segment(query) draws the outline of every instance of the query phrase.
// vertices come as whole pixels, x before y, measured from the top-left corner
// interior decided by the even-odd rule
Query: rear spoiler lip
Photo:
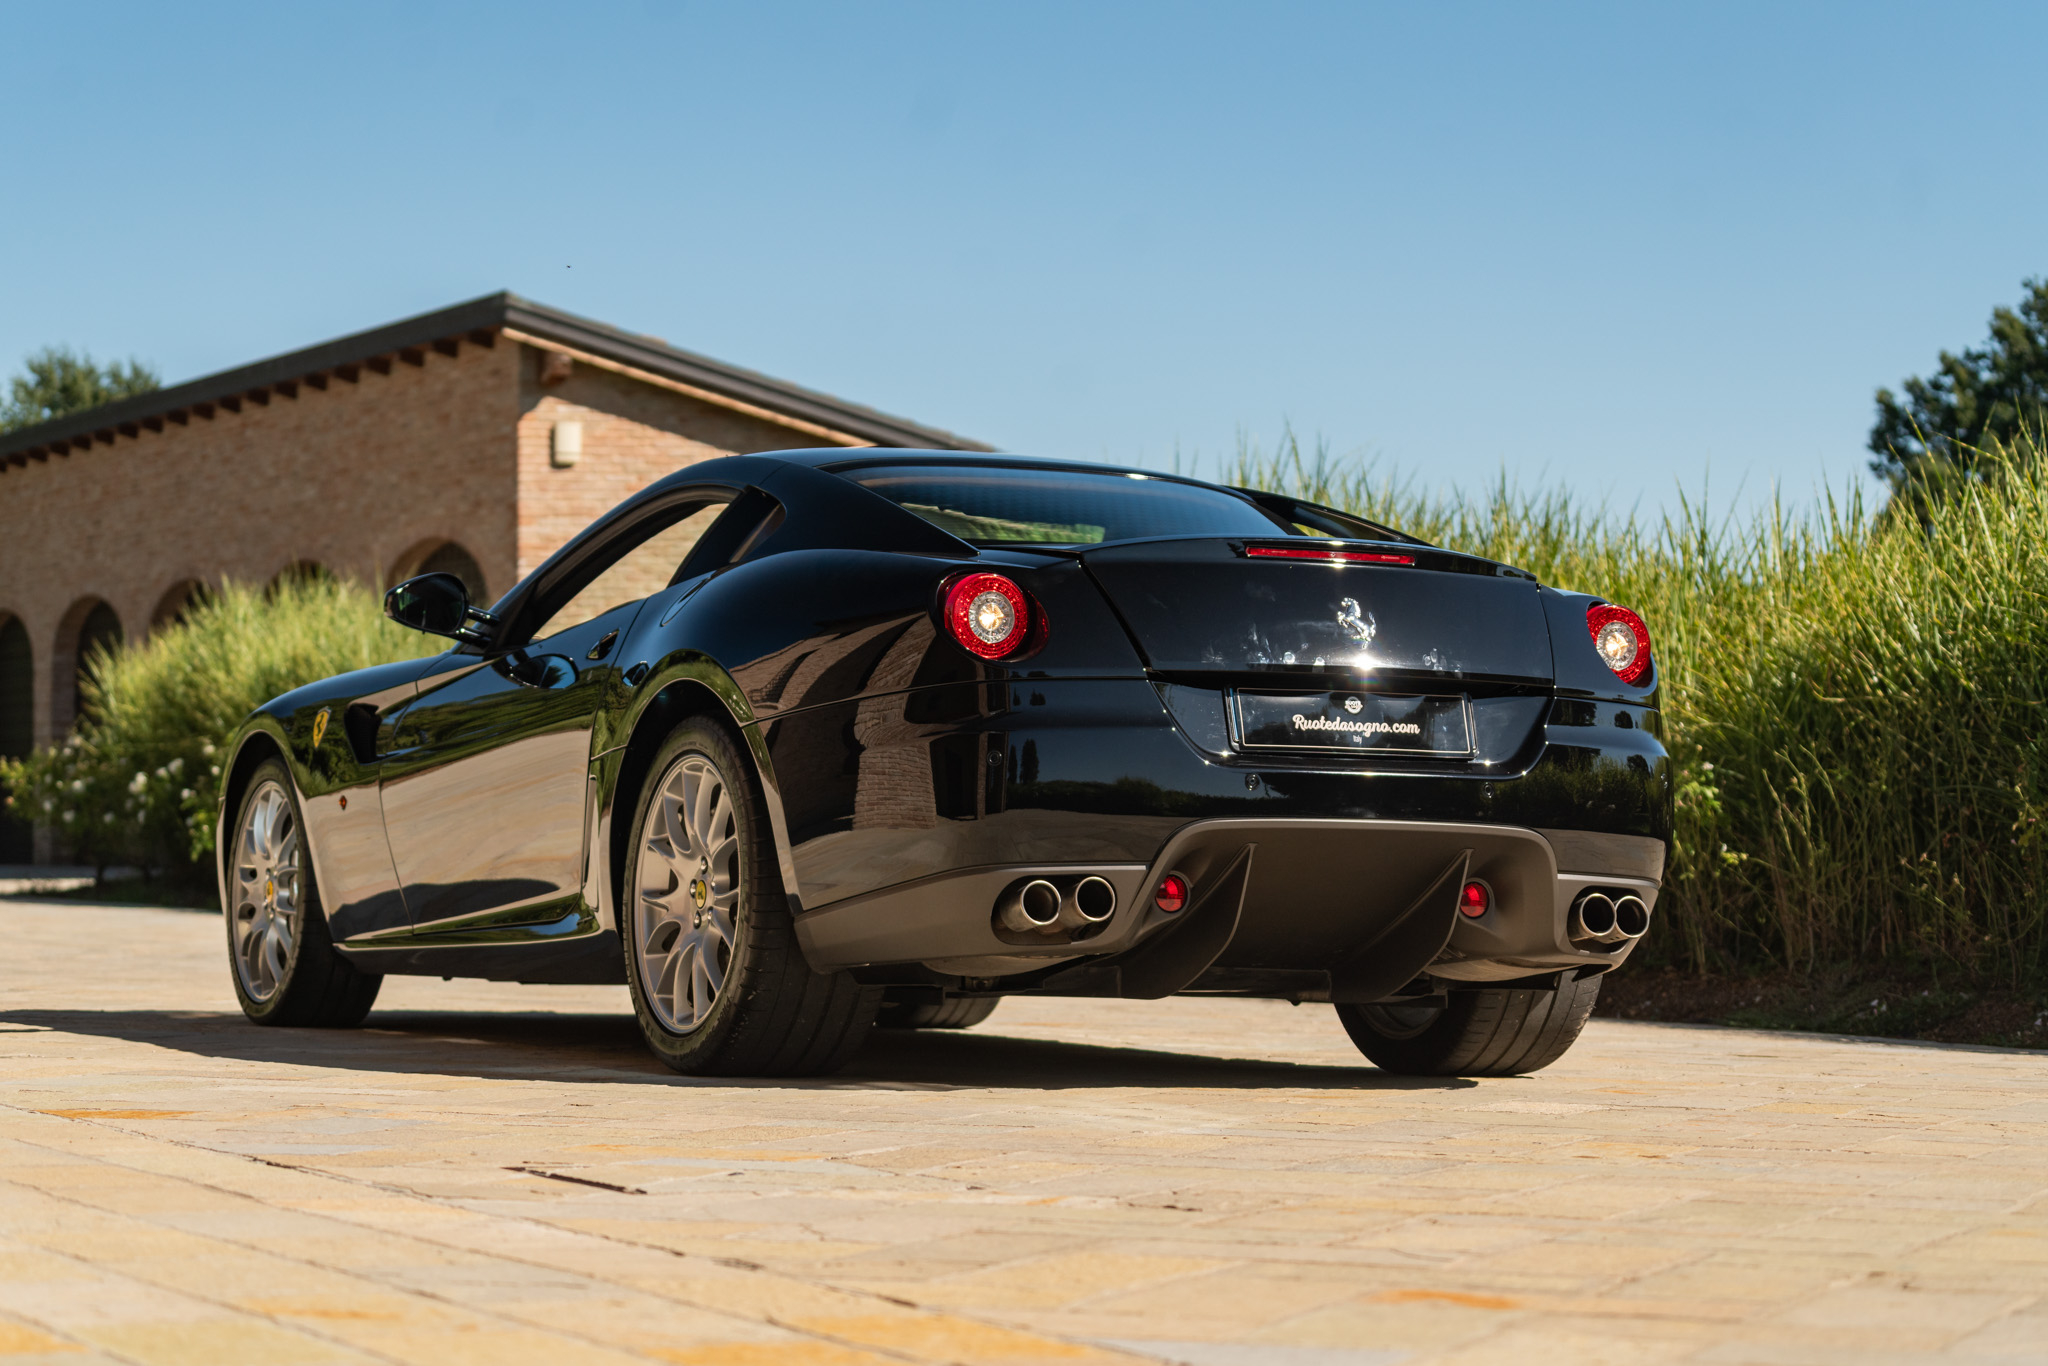
[[[1487,574],[1539,582],[1533,573],[1486,557],[1412,542],[1363,540],[1316,537],[1253,537],[1179,534],[1109,541],[1080,547],[1064,552],[1077,555],[1084,564],[1097,552],[1139,546],[1212,542],[1228,546],[1240,559],[1251,546],[1296,547],[1385,554],[1412,560],[1414,568],[1454,572]],[[1328,564],[1320,559],[1303,559],[1298,562],[1307,565]]]

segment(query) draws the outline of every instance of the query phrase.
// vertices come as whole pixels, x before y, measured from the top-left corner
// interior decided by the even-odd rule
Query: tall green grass
[[[2039,981],[2048,975],[2048,740],[2042,731],[2048,686],[2048,477],[2039,458],[2008,458],[2003,479],[1954,489],[1907,516],[1887,516],[1852,493],[1798,513],[1773,503],[1745,517],[1714,521],[1693,502],[1656,521],[1607,514],[1560,491],[1528,492],[1503,479],[1478,498],[1428,495],[1366,463],[1340,461],[1286,439],[1276,451],[1241,448],[1227,478],[1348,509],[1441,544],[1518,564],[1553,586],[1599,594],[1639,610],[1650,624],[1660,665],[1668,743],[1678,764],[1676,848],[1661,908],[1660,952],[1689,967],[1771,966],[1801,969],[1882,958],[1986,983]]]

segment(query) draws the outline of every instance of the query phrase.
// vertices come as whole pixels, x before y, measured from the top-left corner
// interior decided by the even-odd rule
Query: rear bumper
[[[806,913],[796,923],[806,953],[820,970],[909,964],[942,976],[981,980],[986,988],[1149,996],[1189,990],[1316,999],[1382,999],[1420,974],[1466,982],[1509,980],[1566,969],[1605,969],[1625,960],[1632,947],[1575,944],[1568,931],[1569,906],[1580,893],[1593,887],[1634,892],[1654,907],[1664,862],[1664,841],[1642,836],[1453,822],[1257,817],[1203,820],[1182,825],[1149,863],[1041,863],[986,866],[938,875]],[[1107,925],[1076,940],[1059,931],[1034,944],[999,929],[992,913],[1002,890],[1027,877],[1071,878],[1099,874],[1117,887],[1117,906]],[[1190,906],[1171,915],[1153,905],[1153,891],[1168,872],[1179,872],[1194,884]],[[1489,883],[1494,904],[1477,919],[1458,914],[1454,894],[1468,877]]]
[[[1001,683],[934,687],[820,707],[765,722],[799,938],[819,970],[904,968],[958,982],[1001,979],[1000,990],[1152,990],[1212,939],[1214,950],[1174,988],[1303,997],[1365,990],[1418,951],[1433,975],[1464,981],[1507,980],[1567,968],[1605,968],[1626,959],[1629,947],[1586,949],[1565,932],[1570,901],[1587,886],[1637,893],[1654,905],[1669,831],[1671,776],[1655,710],[1625,703],[1543,700],[1470,763],[1355,768],[1235,753],[1191,719],[1187,695],[1169,700],[1147,679],[1025,679]],[[992,916],[997,896],[1024,877],[1076,878],[1099,874],[1117,889],[1115,916],[1080,939],[1000,933]],[[1167,917],[1151,909],[1158,878],[1177,870],[1194,879],[1200,896],[1242,856],[1247,862],[1228,926],[1190,933],[1195,908]],[[1455,920],[1454,889],[1439,909],[1414,910],[1457,865],[1495,888],[1497,908],[1475,921]],[[1182,940],[1172,967],[1125,971],[1130,955]],[[1386,936],[1414,911],[1426,924],[1398,954]],[[1368,974],[1357,955],[1387,961]],[[1129,979],[1102,984],[1105,965]]]

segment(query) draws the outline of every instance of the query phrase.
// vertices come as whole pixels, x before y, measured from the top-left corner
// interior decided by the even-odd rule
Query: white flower
[[[109,811],[104,814],[104,819],[106,823],[113,823],[116,818],[115,813]]]
[[[167,767],[159,767],[155,772],[155,776],[161,779],[166,779],[170,776]]]
[[[210,770],[212,775],[216,777],[220,775],[221,770],[219,765],[213,765]]]
[[[67,824],[72,823],[75,819],[75,812],[67,809],[61,814],[61,821]]]
[[[203,757],[211,758],[216,752],[215,746],[210,740],[202,743],[200,752]]]
[[[194,790],[188,787],[182,790],[180,795],[181,801],[190,801],[194,796]]]
[[[127,789],[131,794],[140,795],[145,791],[147,780],[146,774],[137,771]]]
[[[182,772],[183,764],[182,757],[174,757],[166,767],[169,775],[176,775]]]
[[[86,788],[85,782],[81,779],[73,781],[70,785],[71,791],[75,794],[83,794]]]

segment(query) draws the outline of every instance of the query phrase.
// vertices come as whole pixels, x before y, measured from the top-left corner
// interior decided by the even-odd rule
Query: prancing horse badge
[[[331,709],[324,708],[314,716],[312,732],[312,747],[316,750],[321,746],[329,721]]]
[[[1359,602],[1355,598],[1345,597],[1337,604],[1336,624],[1349,638],[1368,645],[1376,633],[1376,622],[1371,613],[1363,611]]]

